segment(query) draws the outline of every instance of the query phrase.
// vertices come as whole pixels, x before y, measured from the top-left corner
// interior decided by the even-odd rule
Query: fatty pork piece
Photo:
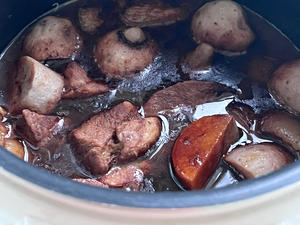
[[[160,122],[157,122],[158,119],[148,118],[144,119],[140,118],[137,107],[128,102],[123,102],[110,110],[99,114],[93,117],[82,125],[82,126],[72,132],[72,138],[76,148],[77,152],[86,168],[90,170],[92,174],[97,175],[107,172],[109,168],[119,160],[119,155],[121,155],[120,160],[131,160],[136,158],[150,148],[158,138],[160,134]]]
[[[143,30],[137,27],[134,27],[123,30],[116,30],[111,32],[107,34],[98,41],[94,54],[95,60],[98,66],[103,73],[110,78],[120,79],[133,76],[138,72],[144,70],[154,59],[158,53],[158,47],[155,41],[149,39],[146,35]]]
[[[233,150],[225,157],[225,160],[248,179],[252,178],[256,178],[261,176],[266,175],[283,167],[287,165],[293,161],[290,155],[285,152],[279,147],[276,145],[268,143],[262,143],[260,144],[253,144],[240,147]]]
[[[163,112],[169,112],[179,106],[185,105],[194,108],[198,105],[206,103],[215,101],[223,97],[232,95],[232,90],[229,88],[221,84],[213,82],[193,81],[192,80],[178,83],[170,87],[161,90],[153,94],[144,106],[144,109],[146,116],[155,116]]]
[[[136,191],[141,191],[144,187],[144,180],[145,176],[147,176],[151,167],[151,164],[147,161],[141,161],[143,162],[128,164],[123,166],[117,167],[112,168],[111,170],[102,177],[100,178],[100,182],[113,188],[123,188],[127,190]]]
[[[272,79],[268,82],[269,91],[276,101],[281,104],[281,106],[285,108],[292,113],[296,114],[300,114],[300,100],[299,102],[300,90],[299,86],[300,84],[300,59],[294,61],[286,63],[279,67],[274,73]]]
[[[32,29],[27,35],[24,41],[23,48],[25,54],[30,56],[39,61],[49,59],[70,58],[74,53],[78,53],[81,49],[82,41],[80,36],[77,32],[71,21],[67,19],[51,16],[47,16],[36,23]]]
[[[107,188],[111,187],[112,188],[123,188],[127,190],[136,191],[141,191],[145,187],[144,183],[144,179],[148,174],[151,167],[149,161],[141,161],[143,162],[129,164],[118,167],[114,167],[109,170],[105,175],[98,179],[82,179],[84,178],[77,179],[73,179],[74,181],[98,187]]]
[[[207,43],[219,50],[223,50],[233,52],[241,52],[245,51],[255,38],[255,36],[251,29],[248,25],[242,7],[238,4],[230,0],[218,0],[216,1],[209,2],[204,5],[194,14],[191,25],[191,28],[194,40],[198,43]]]
[[[21,57],[16,66],[13,73],[11,93],[10,100],[10,106],[9,110],[11,114],[16,114],[20,113],[24,109],[29,109],[38,113],[45,114],[49,114],[53,110],[60,99],[62,94],[64,83],[62,76],[48,68],[34,59],[25,55],[24,57]]]
[[[80,25],[82,30],[88,33],[92,34],[96,32],[98,28],[102,25],[104,21],[101,19],[99,17],[100,12],[102,11],[101,8],[80,8],[78,14]]]
[[[81,68],[76,62],[69,63],[64,73],[65,77],[64,88],[65,90],[62,97],[65,98],[85,98],[104,93],[108,92],[109,90],[108,86],[104,84],[94,81],[88,77],[86,71]]]
[[[177,8],[167,7],[160,5],[148,4],[143,5],[139,6],[138,5],[127,8],[124,13],[121,17],[122,21],[128,26],[148,27],[155,26],[169,25],[186,19],[189,13],[188,9],[182,6]]]
[[[260,125],[260,131],[264,134],[268,136],[270,136],[276,139],[280,139],[284,144],[290,147],[294,150],[296,151],[300,151],[300,121],[291,115],[287,113],[283,112],[271,112],[266,115],[263,118]]]
[[[46,147],[52,144],[57,144],[58,139],[58,135],[62,134],[67,131],[71,123],[70,119],[61,117],[55,116],[42,115],[31,111],[27,109],[22,111],[23,115],[23,119],[18,122],[17,125],[16,130],[19,135],[23,137],[36,147]]]
[[[161,124],[160,120],[156,117],[149,117],[144,119],[138,119],[125,122],[118,126],[116,130],[116,134],[118,138],[118,140],[122,143],[123,147],[120,156],[119,161],[125,161],[129,160],[134,159],[143,154],[156,142],[160,135],[161,131]]]

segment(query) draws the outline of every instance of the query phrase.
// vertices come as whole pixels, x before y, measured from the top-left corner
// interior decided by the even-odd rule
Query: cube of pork
[[[70,123],[70,119],[56,116],[51,116],[41,115],[26,109],[22,111],[24,119],[20,121],[17,125],[17,131],[20,135],[26,139],[32,144],[37,147],[45,147],[51,143],[55,142],[55,137],[57,134],[62,132],[69,127]]]
[[[122,161],[126,161],[128,160],[135,159],[139,156],[145,153],[157,140],[160,136],[161,130],[161,124],[160,120],[156,117],[147,117],[149,118],[133,120],[122,123],[121,125],[117,127],[116,134],[119,140],[123,145],[119,159]]]
[[[108,185],[106,185],[97,180],[93,179],[85,179],[81,178],[77,178],[72,180],[74,181],[85,184],[98,187],[104,188],[108,188]]]
[[[69,58],[75,53],[80,51],[82,43],[81,38],[77,32],[71,21],[67,19],[51,16],[47,16],[36,23],[33,28],[31,32],[25,38],[23,46],[25,54],[30,56],[40,61],[50,59]]]
[[[84,150],[88,150],[92,147],[102,147],[106,146],[113,137],[116,127],[123,122],[128,120],[133,119],[139,118],[138,108],[136,107],[129,102],[124,102],[115,106],[110,110],[99,114],[93,117],[72,132],[72,137],[77,144],[77,145],[82,146]]]
[[[225,160],[241,173],[248,179],[252,178],[256,178],[261,176],[266,175],[281,168],[285,166],[293,161],[291,157],[279,147],[276,145],[268,143],[262,143],[260,144],[255,144],[239,147],[230,152],[226,157]]]
[[[126,166],[116,167],[112,168],[111,170],[100,179],[100,182],[110,187],[119,188],[124,188],[128,189],[132,191],[140,191],[143,187],[145,175],[146,177],[149,172],[150,167],[151,169],[151,164],[147,161],[143,161],[141,162],[132,164],[124,165]]]
[[[65,93],[63,94],[63,98],[84,98],[89,97],[103,93],[108,92],[108,86],[104,84],[100,83],[98,83],[94,81],[88,77],[86,71],[81,68],[76,62],[71,62],[67,67],[65,73],[64,71],[65,79]]]
[[[51,112],[55,107],[57,103],[61,98],[62,93],[64,84],[63,79],[59,74],[53,71],[37,61],[30,57],[26,56],[21,57],[14,72],[13,77],[11,96],[10,103],[10,107],[9,111],[13,114],[17,114],[21,112],[21,110],[26,108],[31,110],[43,114],[47,114]]]
[[[83,164],[94,174],[97,175],[105,173],[112,165],[115,155],[116,151],[119,152],[120,150],[119,146],[114,144],[114,135],[116,127],[120,125],[122,122],[127,121],[131,119],[135,119],[139,118],[139,114],[137,108],[129,102],[123,102],[110,110],[99,114],[93,117],[88,121],[78,128],[73,131],[71,137],[73,140],[77,153],[82,159]]]

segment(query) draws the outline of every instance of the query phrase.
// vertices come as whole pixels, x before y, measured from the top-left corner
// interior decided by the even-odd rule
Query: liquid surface
[[[183,190],[173,173],[170,161],[170,155],[174,141],[183,128],[192,122],[204,116],[227,113],[226,106],[233,101],[244,103],[251,106],[257,115],[268,110],[278,108],[263,84],[249,83],[243,69],[246,64],[251,52],[256,52],[285,61],[299,57],[299,53],[292,43],[281,33],[261,17],[246,9],[249,22],[256,34],[257,39],[246,55],[230,57],[217,54],[212,67],[208,70],[190,74],[184,74],[179,68],[178,63],[181,57],[196,47],[196,44],[192,41],[190,31],[190,18],[186,21],[165,27],[145,28],[159,44],[160,52],[154,62],[143,71],[134,77],[120,81],[112,80],[107,80],[99,70],[93,59],[93,49],[99,38],[108,32],[122,26],[114,8],[112,1],[80,0],[60,6],[48,14],[70,18],[80,32],[80,27],[78,21],[77,14],[79,7],[102,7],[104,23],[96,34],[92,35],[82,32],[80,34],[84,40],[82,52],[70,59],[62,60],[48,60],[43,63],[57,72],[62,73],[68,63],[74,60],[84,67],[91,78],[101,81],[108,82],[110,89],[109,93],[82,100],[62,100],[56,107],[54,114],[71,118],[75,128],[92,116],[107,109],[125,100],[129,101],[141,107],[155,91],[168,87],[178,82],[191,79],[218,82],[238,91],[238,95],[226,98],[221,98],[215,102],[200,105],[194,110],[184,106],[176,108],[172,115],[160,116],[163,123],[162,135],[155,145],[143,156],[139,160],[147,158],[154,165],[149,178],[149,187],[145,191],[170,191]],[[29,152],[29,161],[35,165],[46,169],[56,174],[71,178],[94,178],[91,174],[78,164],[68,140],[60,149],[38,149],[25,142]],[[0,63],[0,79],[4,82],[0,82],[0,105],[6,107],[8,102],[8,88],[9,72],[15,62],[22,54],[22,45],[24,37],[31,27],[28,27],[16,38],[3,54]],[[205,188],[217,188],[240,182],[243,178],[221,161],[218,168]],[[240,125],[243,132],[241,139],[230,148],[249,143],[257,143],[271,141],[262,138],[254,131],[249,131]],[[6,118],[13,125],[17,118]]]

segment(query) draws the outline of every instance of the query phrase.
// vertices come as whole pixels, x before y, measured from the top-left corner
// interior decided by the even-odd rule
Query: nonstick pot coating
[[[155,208],[181,208],[201,206],[206,206],[231,202],[249,198],[269,192],[299,181],[300,173],[300,162],[298,161],[288,166],[281,170],[262,178],[242,182],[238,184],[223,188],[210,190],[183,192],[169,192],[149,194],[140,192],[141,193],[126,192],[109,189],[102,189],[91,186],[81,184],[73,181],[50,173],[42,169],[37,168],[20,160],[2,148],[0,146],[0,166],[6,170],[28,181],[54,191],[78,198],[103,203],[132,207]],[[38,16],[52,8],[54,3],[62,3],[65,1],[50,0],[46,1],[32,0],[25,1],[11,0],[7,1],[1,0],[0,15],[0,48],[1,52],[13,37],[25,26]],[[268,1],[255,1],[241,0],[240,3],[245,5],[262,15],[273,23],[280,29],[298,46],[300,46],[300,30],[296,29],[300,21],[298,14],[297,0],[281,1],[276,1],[271,3]]]

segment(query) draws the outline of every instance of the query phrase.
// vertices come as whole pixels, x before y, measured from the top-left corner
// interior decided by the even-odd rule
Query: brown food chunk
[[[158,48],[156,42],[152,40],[148,40],[140,41],[143,37],[143,31],[139,28],[130,28],[124,31],[120,30],[116,30],[111,32],[107,34],[98,41],[95,52],[95,60],[103,73],[112,78],[122,79],[123,78],[132,76],[138,72],[145,69],[154,59],[158,53]]]
[[[260,82],[264,83],[269,81],[273,73],[278,66],[279,66],[280,62],[279,60],[271,57],[265,56],[256,55],[250,59],[250,61],[247,66],[246,73],[253,81]]]
[[[133,191],[139,191],[142,189],[145,176],[148,174],[150,166],[151,166],[148,161],[144,161],[138,164],[131,164],[120,167],[116,167],[112,168],[109,172],[100,179],[101,182],[109,186],[109,187],[120,188],[128,188]]]
[[[228,97],[230,89],[224,85],[213,82],[191,81],[184,81],[176,84],[172,86],[159,91],[152,95],[152,97],[148,100],[144,106],[144,109],[146,116],[156,116],[159,112],[164,111],[170,111],[176,107],[183,105],[191,107],[195,107],[202,104],[215,101],[221,98],[225,92]]]
[[[211,45],[217,49],[222,50],[234,52],[241,52],[245,51],[255,38],[254,34],[248,25],[242,8],[239,4],[233,1],[227,0],[218,0],[209,2],[204,5],[194,14],[191,25],[191,28],[194,40],[198,43],[207,43]]]
[[[260,127],[260,129],[264,134],[269,135],[273,137],[278,138],[285,144],[291,147],[296,151],[300,151],[300,121],[295,118],[289,114],[288,113],[280,112],[271,112],[264,116],[263,118]]]
[[[141,27],[154,26],[169,25],[186,19],[188,15],[189,11],[184,7],[173,8],[169,7],[165,7],[157,5],[145,4],[146,5],[138,6],[133,6],[129,8],[127,8],[125,12],[121,17],[122,21],[128,26],[136,26]]]
[[[99,26],[100,27],[103,23],[104,21],[101,19],[99,17],[100,12],[102,11],[101,8],[80,8],[78,13],[80,25],[82,30],[88,33],[92,34],[96,32]]]
[[[133,119],[139,118],[138,108],[136,107],[129,102],[124,102],[115,106],[110,110],[99,114],[93,117],[72,132],[72,136],[77,143],[85,148],[89,146],[98,147],[102,147],[106,146],[113,136],[116,128],[119,125],[123,122]]]
[[[105,173],[112,165],[117,153],[119,153],[122,145],[118,144],[114,144],[114,138],[116,127],[125,121],[128,121],[132,119],[136,119],[140,117],[137,108],[129,102],[123,102],[110,110],[99,114],[93,117],[88,121],[83,124],[72,132],[72,138],[76,146],[77,152],[80,155],[84,158],[83,163],[85,166],[89,168],[92,173],[97,175]]]
[[[67,118],[63,118],[56,116],[48,116],[39,114],[26,109],[22,111],[24,119],[20,121],[17,125],[17,132],[19,133],[35,146],[40,147],[44,147],[56,141],[55,137],[58,133],[62,132],[69,127],[71,121]]]
[[[213,59],[214,53],[214,49],[211,45],[204,43],[202,43],[198,45],[196,49],[186,55],[187,56],[183,59],[183,63],[187,64],[188,67],[193,70],[201,70],[206,69],[210,67]]]
[[[122,143],[123,147],[121,151],[120,160],[124,161],[134,159],[143,154],[156,142],[160,135],[161,129],[161,124],[160,120],[156,117],[147,117],[149,118],[133,120],[122,123],[121,125],[117,127],[116,134],[120,142]]]
[[[239,131],[232,116],[228,115],[215,115],[201,118],[200,120],[194,122],[184,129],[176,141],[172,153],[172,160],[176,174],[185,187],[190,190],[200,189],[204,187],[209,179],[213,174],[217,167],[222,155],[226,153],[230,146],[232,144],[237,141],[240,136]]]
[[[255,144],[239,147],[230,152],[226,157],[225,160],[241,173],[248,179],[252,178],[256,178],[270,173],[279,169],[285,166],[293,161],[289,155],[276,145],[268,143],[263,143],[261,144]]]
[[[32,58],[27,56],[23,56],[25,57],[21,57],[14,72],[13,77],[12,87],[10,101],[10,107],[9,111],[14,114],[17,114],[21,112],[21,110],[26,108],[35,111],[39,113],[46,114],[50,113],[55,107],[57,103],[61,98],[62,93],[64,84],[63,79],[60,75],[53,71]]]
[[[117,155],[120,151],[123,145],[119,144],[115,144],[110,142],[107,146],[101,147],[94,147],[88,151],[85,155],[83,162],[83,163],[92,174],[103,174],[107,172],[113,165],[114,161],[117,157]]]
[[[108,185],[106,185],[97,180],[93,179],[88,179],[76,178],[78,179],[73,179],[73,181],[74,181],[85,184],[94,186],[104,188],[108,188]]]
[[[298,99],[300,95],[300,87],[299,89],[300,81],[300,59],[294,61],[286,63],[279,67],[275,72],[272,78],[268,84],[271,95],[285,108],[291,112],[295,114],[300,114],[300,102]]]
[[[65,86],[65,91],[62,97],[65,98],[85,98],[104,93],[108,92],[109,90],[108,86],[104,84],[100,83],[94,81],[88,77],[86,72],[75,62],[71,62],[67,67],[64,73],[65,77],[64,88]]]
[[[69,58],[75,53],[79,52],[81,48],[82,43],[81,38],[77,32],[71,21],[67,19],[51,16],[47,16],[36,23],[30,33],[25,38],[23,46],[25,54],[30,56],[39,61],[50,59]]]
[[[0,105],[0,123],[2,121],[3,117],[7,115],[7,111],[2,107]]]

